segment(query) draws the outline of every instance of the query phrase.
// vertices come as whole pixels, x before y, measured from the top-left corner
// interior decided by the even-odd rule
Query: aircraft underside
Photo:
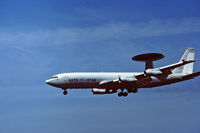
[[[117,93],[118,90],[122,90],[118,93],[118,96],[127,96],[129,92],[130,93],[137,93],[139,88],[149,88],[156,87],[160,86],[167,85],[179,82],[186,80],[188,80],[200,75],[200,72],[196,72],[198,73],[190,74],[192,75],[183,76],[180,78],[166,79],[161,81],[159,80],[151,81],[150,83],[142,85],[141,84],[137,85],[137,83],[123,83],[113,86],[115,85],[108,86],[103,88],[99,86],[99,83],[83,83],[85,82],[80,83],[66,84],[59,87],[64,89],[64,94],[68,94],[66,92],[67,89],[84,89],[93,88],[92,90],[93,94],[110,94]]]
[[[46,83],[52,86],[60,88],[64,90],[63,94],[67,95],[67,89],[85,88],[86,89],[93,88],[92,90],[93,94],[110,94],[117,93],[118,90],[122,90],[118,94],[118,96],[126,96],[130,93],[136,93],[139,88],[148,88],[166,85],[179,82],[191,79],[200,76],[200,72],[193,73],[193,65],[196,60],[194,60],[194,55],[195,53],[193,48],[188,48],[183,55],[179,62],[166,66],[158,68],[154,68],[153,61],[158,60],[164,57],[164,55],[157,53],[149,53],[136,56],[131,59],[137,61],[141,61],[146,63],[144,72],[138,73],[82,73],[65,73],[56,75],[46,81]]]

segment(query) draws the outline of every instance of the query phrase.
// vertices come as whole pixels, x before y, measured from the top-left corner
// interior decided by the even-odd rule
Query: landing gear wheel
[[[135,87],[132,91],[133,93],[137,93],[138,91],[137,87],[136,89]]]
[[[64,95],[67,95],[68,92],[65,90],[63,92]]]
[[[128,94],[129,93],[125,92],[123,94],[124,97],[128,96]]]
[[[127,89],[128,94],[129,93],[132,93],[132,89]]]
[[[119,92],[118,95],[120,97],[124,94],[121,92]]]

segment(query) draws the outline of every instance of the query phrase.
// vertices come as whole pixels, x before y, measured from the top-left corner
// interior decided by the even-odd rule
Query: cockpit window
[[[52,76],[54,77],[50,77],[53,78],[58,78],[58,76]]]

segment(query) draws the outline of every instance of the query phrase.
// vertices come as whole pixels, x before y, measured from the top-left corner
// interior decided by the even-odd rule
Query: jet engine
[[[134,82],[139,81],[134,77],[122,77],[119,79],[123,82]]]
[[[161,72],[160,69],[148,69],[143,72],[148,76],[155,76],[163,74],[162,70]]]
[[[118,90],[108,89],[103,89],[93,88],[92,90],[93,94],[110,94],[118,92],[116,91]]]

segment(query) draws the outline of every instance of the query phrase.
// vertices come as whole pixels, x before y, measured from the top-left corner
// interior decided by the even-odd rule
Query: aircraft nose
[[[53,86],[57,86],[58,82],[57,84],[57,80],[53,79],[49,79],[45,81],[46,83],[47,84]]]
[[[47,85],[48,84],[51,85],[51,83],[52,85],[51,80],[49,80],[49,79],[45,81]]]

